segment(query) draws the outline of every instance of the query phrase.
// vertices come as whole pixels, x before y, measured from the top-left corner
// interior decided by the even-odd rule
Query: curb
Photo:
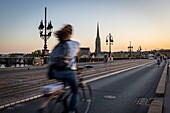
[[[166,61],[166,64],[164,68],[164,70],[161,77],[158,85],[156,91],[156,96],[161,97],[163,97],[165,93],[166,80],[167,76],[167,68],[168,64]]]
[[[151,105],[148,111],[148,113],[162,113],[163,107],[163,99],[161,100],[156,100],[152,101]]]
[[[8,104],[2,105],[0,106],[0,110],[5,108],[13,106],[17,104],[24,103],[22,102],[27,102],[41,97],[44,95],[42,94],[28,98],[20,100],[13,102],[12,102]]]
[[[154,100],[152,101],[148,111],[147,113],[163,113],[164,99],[165,92],[166,86],[166,82],[168,70],[168,62],[166,62],[164,69],[159,82],[157,88],[155,92],[156,96]]]

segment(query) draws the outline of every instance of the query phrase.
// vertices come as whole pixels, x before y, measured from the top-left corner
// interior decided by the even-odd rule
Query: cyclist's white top
[[[76,57],[79,50],[79,46],[80,46],[79,42],[71,40],[66,42],[69,48],[68,51],[68,55],[71,59],[70,63],[68,67],[69,67],[73,70],[76,70],[77,68]]]
[[[160,56],[157,56],[157,60],[160,60]]]

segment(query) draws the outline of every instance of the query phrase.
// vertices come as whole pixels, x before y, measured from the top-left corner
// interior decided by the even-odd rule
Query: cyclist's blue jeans
[[[72,89],[73,94],[70,102],[70,106],[69,110],[71,111],[75,111],[77,101],[78,93],[78,85],[77,80],[76,71],[71,70],[67,70],[63,71],[53,70],[54,77],[57,79],[58,79],[62,80],[70,85]]]

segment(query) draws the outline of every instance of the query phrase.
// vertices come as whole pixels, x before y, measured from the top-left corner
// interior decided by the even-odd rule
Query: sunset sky
[[[65,24],[69,24],[73,25],[74,30],[73,35],[73,39],[79,41],[82,47],[90,47],[91,52],[95,52],[95,40],[97,33],[97,21],[99,25],[101,44],[102,51],[108,51],[108,46],[105,41],[107,35],[110,33],[112,34],[114,42],[112,47],[112,51],[128,51],[129,42],[131,41],[134,51],[136,51],[140,45],[143,51],[147,50],[160,49],[170,49],[170,0],[0,0],[0,54],[5,53],[30,53],[36,50],[42,50],[44,45],[44,41],[39,36],[39,32],[38,27],[42,19],[44,22],[45,8],[47,6],[47,22],[52,21],[53,27],[53,32],[59,29]],[[58,42],[56,38],[52,35],[47,44],[50,51]]]

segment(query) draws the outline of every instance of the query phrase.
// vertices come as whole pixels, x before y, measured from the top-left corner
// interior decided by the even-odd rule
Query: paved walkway
[[[166,92],[165,94],[164,103],[164,113],[170,113],[170,59],[169,62],[169,67],[168,71],[169,71],[167,78]]]

